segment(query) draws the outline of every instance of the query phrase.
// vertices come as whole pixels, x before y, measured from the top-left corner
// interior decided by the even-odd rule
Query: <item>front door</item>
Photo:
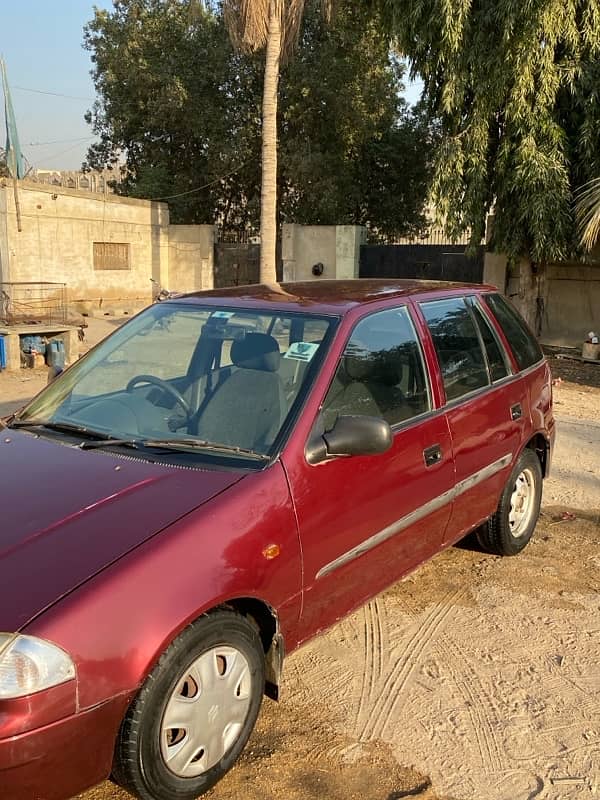
[[[299,456],[286,464],[297,515],[303,555],[305,589],[298,641],[329,625],[431,556],[441,545],[451,511],[454,470],[450,436],[445,415],[431,412],[431,395],[422,353],[408,309],[402,306],[368,315],[355,326],[322,405],[320,419],[328,431],[339,415],[366,415],[383,417],[392,426],[394,437],[392,448],[382,455],[330,459],[314,466]]]

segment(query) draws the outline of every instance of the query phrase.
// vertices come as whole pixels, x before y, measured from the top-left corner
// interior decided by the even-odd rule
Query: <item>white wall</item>
[[[115,308],[135,308],[148,304],[152,298],[151,276],[164,286],[168,278],[168,253],[169,213],[167,204],[33,184],[22,180],[19,184],[22,231],[18,232],[12,188],[5,188],[6,214],[0,214],[0,242],[5,239],[11,281],[40,281],[63,282],[67,284],[69,302],[73,308],[84,311]],[[130,268],[125,270],[94,270],[93,242],[128,243],[130,251]],[[2,218],[6,224],[6,234],[2,236]]]
[[[356,226],[306,226],[291,224],[283,225],[282,241],[283,281],[296,281],[358,278],[359,272],[360,245],[364,241],[365,233],[363,228]],[[318,263],[323,263],[324,271],[320,278],[313,275],[312,268]]]
[[[216,235],[216,227],[212,225],[170,225],[168,231],[169,251],[168,287],[171,291],[184,292],[191,292],[212,289],[214,285],[214,246]]]

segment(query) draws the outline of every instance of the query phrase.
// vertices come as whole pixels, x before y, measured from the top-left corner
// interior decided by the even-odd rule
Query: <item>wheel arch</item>
[[[283,637],[280,630],[279,621],[276,610],[263,600],[252,597],[241,597],[228,600],[203,613],[209,614],[221,607],[232,610],[251,621],[256,627],[260,637],[265,657],[265,695],[276,701],[280,699],[283,664],[285,650]]]
[[[539,460],[543,478],[546,478],[548,471],[550,448],[550,443],[543,434],[538,432],[527,442],[524,449],[530,450],[536,454]]]

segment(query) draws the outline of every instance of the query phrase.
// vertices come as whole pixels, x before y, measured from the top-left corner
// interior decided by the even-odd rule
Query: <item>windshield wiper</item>
[[[9,424],[8,428],[44,428],[61,432],[78,434],[89,437],[78,445],[82,449],[94,449],[109,446],[124,446],[139,449],[147,448],[184,451],[197,449],[221,451],[234,453],[240,455],[246,455],[266,461],[270,460],[269,456],[247,448],[196,439],[170,439],[118,438],[106,433],[88,429],[87,427],[65,422],[42,421],[33,419],[31,420],[16,420]]]
[[[80,449],[85,450],[98,449],[109,446],[124,446],[131,447],[135,449],[140,449],[144,444],[143,440],[137,439],[120,439],[111,437],[107,437],[96,440],[86,440],[81,442],[78,446]]]
[[[247,448],[196,439],[174,439],[162,440],[141,440],[141,444],[147,447],[152,447],[181,450],[190,449],[192,450],[197,449],[231,452],[240,455],[248,455],[266,461],[270,460],[269,456]]]
[[[21,428],[28,429],[45,428],[54,431],[80,435],[88,437],[77,446],[83,449],[90,449],[102,447],[109,445],[119,445],[135,447],[139,446],[140,440],[130,438],[128,439],[120,439],[104,432],[92,430],[84,426],[74,424],[65,422],[54,422],[50,421],[44,422],[37,420],[17,420],[6,427],[13,428]]]
[[[27,420],[19,419],[11,422],[7,427],[11,429],[20,428],[45,428],[61,432],[81,434],[97,439],[111,439],[110,435],[97,431],[91,430],[84,426],[66,422],[43,421],[36,419]]]

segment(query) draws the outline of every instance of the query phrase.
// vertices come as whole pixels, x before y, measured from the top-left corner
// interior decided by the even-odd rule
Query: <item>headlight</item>
[[[55,645],[38,638],[22,635],[0,634],[0,699],[11,699],[29,695],[65,682],[75,677],[75,667],[70,657],[62,650]]]

